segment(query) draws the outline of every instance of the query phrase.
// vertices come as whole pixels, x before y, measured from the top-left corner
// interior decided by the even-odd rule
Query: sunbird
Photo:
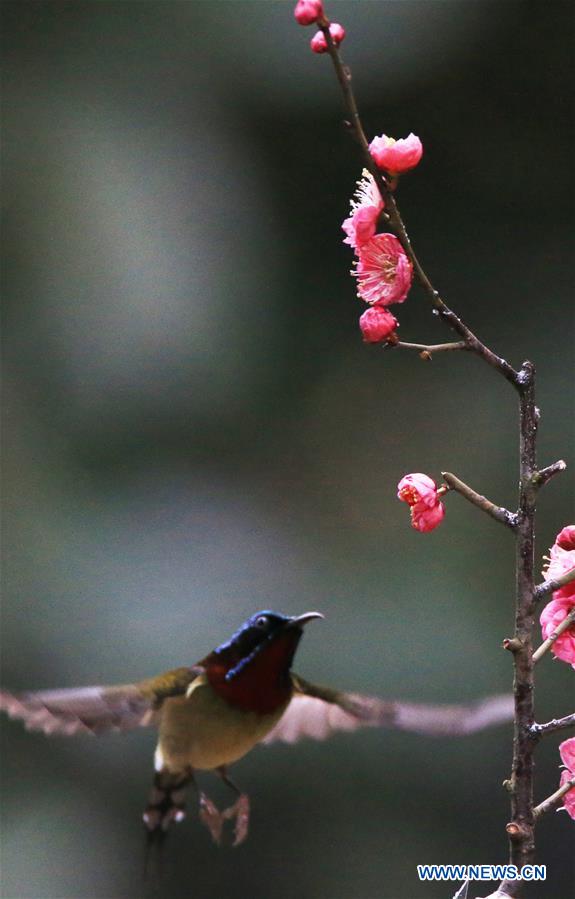
[[[249,832],[249,799],[228,776],[228,768],[260,743],[268,744],[278,740],[293,744],[304,736],[322,740],[338,730],[353,731],[362,726],[392,727],[432,735],[465,734],[512,719],[513,701],[509,695],[492,697],[467,706],[432,706],[385,700],[315,685],[290,671],[305,624],[325,616],[315,610],[295,617],[264,610],[250,617],[233,636],[191,667],[180,667],[135,684],[86,687],[16,694],[0,691],[0,709],[23,721],[27,729],[53,735],[95,734],[155,725],[160,733],[154,759],[155,775],[143,818],[149,840],[162,840],[172,822],[181,822],[185,816],[185,792],[196,771],[214,771],[235,794],[235,803],[222,811],[196,786],[200,819],[219,845],[225,821],[234,821],[234,846],[243,843]]]

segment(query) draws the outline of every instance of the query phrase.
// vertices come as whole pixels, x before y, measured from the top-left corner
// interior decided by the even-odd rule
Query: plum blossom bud
[[[368,148],[378,167],[388,172],[392,175],[397,175],[405,172],[415,167],[421,159],[423,151],[422,143],[418,137],[411,133],[407,138],[396,140],[385,135],[374,138]]]
[[[334,42],[337,46],[342,42],[345,37],[346,33],[344,27],[337,23],[332,23],[329,27],[330,34]]]
[[[575,738],[570,738],[560,744],[559,750],[562,761],[566,769],[562,772],[560,780],[560,786],[575,777]],[[575,787],[566,793],[563,800],[565,809],[571,817],[575,820]]]
[[[305,26],[312,24],[317,21],[318,18],[323,15],[323,7],[322,0],[298,0],[294,12],[294,16],[296,20],[300,25]]]
[[[313,52],[318,53],[324,53],[328,50],[326,38],[322,31],[318,31],[310,41],[310,45]],[[331,23],[329,26],[329,31],[336,48],[342,42],[345,37],[345,29],[339,23]]]
[[[424,473],[411,473],[402,478],[398,485],[398,499],[408,503],[410,507],[412,527],[421,532],[427,532],[432,530],[440,524],[445,514],[445,508],[439,500],[439,494],[435,482]]]
[[[557,546],[564,550],[575,550],[575,525],[568,525],[563,528],[557,536],[555,542]]]
[[[350,274],[358,279],[357,295],[371,305],[378,304],[387,305],[404,301],[411,286],[413,274],[413,267],[397,238],[389,233],[380,233],[374,235],[370,240],[358,247],[358,260],[355,264],[356,268]]]
[[[561,592],[557,590],[552,601],[545,606],[540,617],[540,622],[542,629],[542,636],[545,641],[556,629],[560,625],[575,606],[575,596],[569,597],[561,597],[557,595]],[[553,642],[550,650],[555,657],[570,664],[575,668],[575,623],[568,628]]]
[[[379,343],[385,341],[394,331],[397,326],[397,321],[393,315],[384,308],[377,306],[373,306],[365,311],[359,319],[359,323],[364,342],[369,343]]]

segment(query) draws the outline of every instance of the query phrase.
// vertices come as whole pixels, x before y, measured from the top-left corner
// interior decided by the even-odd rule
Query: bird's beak
[[[314,619],[323,619],[324,615],[320,613],[315,611],[310,611],[312,612],[307,612],[299,616],[295,616],[291,618],[287,626],[291,628],[292,627],[296,627],[301,628],[310,621]]]

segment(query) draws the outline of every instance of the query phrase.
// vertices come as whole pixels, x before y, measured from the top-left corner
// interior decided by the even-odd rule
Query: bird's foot
[[[221,842],[224,817],[213,803],[204,793],[200,793],[199,798],[199,816],[200,820],[209,830],[215,844],[220,846]]]
[[[235,820],[233,846],[235,847],[244,842],[248,835],[250,810],[249,796],[246,794],[240,794],[236,802],[231,806],[224,810],[221,814],[223,820]]]

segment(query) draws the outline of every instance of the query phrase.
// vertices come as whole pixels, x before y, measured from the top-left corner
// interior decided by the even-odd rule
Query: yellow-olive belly
[[[162,708],[159,730],[159,740],[155,766],[177,772],[189,768],[209,770],[235,762],[252,749],[277,723],[287,707],[289,700],[274,713],[262,716],[252,712],[246,712],[232,706],[216,694],[202,675],[191,686],[186,697],[177,697],[166,700]]]

